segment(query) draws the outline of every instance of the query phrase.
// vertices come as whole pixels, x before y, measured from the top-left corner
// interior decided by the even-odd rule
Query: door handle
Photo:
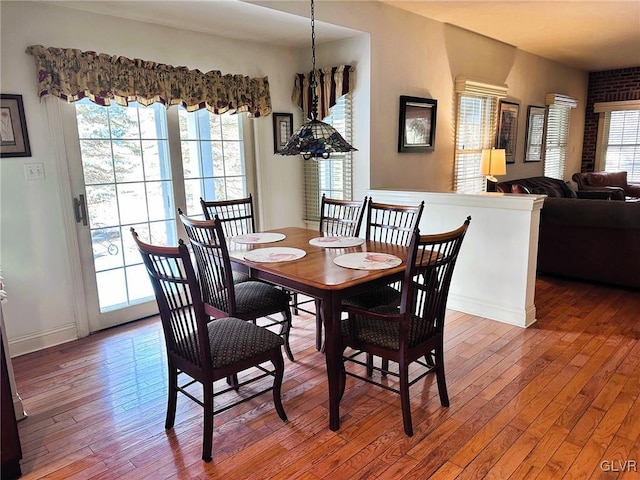
[[[83,226],[87,226],[88,224],[85,195],[80,193],[79,198],[74,198],[73,202],[75,217],[76,222],[78,223],[82,221]]]

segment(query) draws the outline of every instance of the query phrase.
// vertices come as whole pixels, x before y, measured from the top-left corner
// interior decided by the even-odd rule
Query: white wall
[[[1,92],[23,94],[33,157],[2,159],[0,166],[1,211],[0,260],[11,298],[4,311],[11,352],[16,353],[20,344],[43,347],[72,337],[76,311],[62,213],[71,207],[71,199],[61,198],[44,106],[36,98],[34,59],[23,52],[31,44],[76,48],[202,69],[269,77],[274,111],[297,112],[290,99],[293,72],[309,70],[309,49],[296,50],[229,39],[77,11],[40,3],[1,1]],[[567,177],[579,170],[588,74],[534,56],[477,35],[373,1],[333,1],[316,3],[316,19],[370,34],[326,45],[319,38],[317,67],[350,62],[356,66],[353,141],[356,148],[354,190],[357,199],[370,188],[446,191],[451,189],[453,168],[454,100],[453,83],[458,74],[509,84],[509,100],[521,103],[516,165],[510,165],[505,179],[542,174],[542,164],[522,164],[527,104],[543,105],[545,93],[557,92],[578,98],[579,108],[572,112]],[[271,116],[255,120],[257,168],[259,177],[258,196],[263,229],[301,224],[302,188],[300,158],[273,155]],[[431,153],[397,153],[399,95],[425,96],[439,100],[435,151]],[[251,2],[308,17],[308,2]],[[47,178],[43,181],[24,181],[23,166],[32,162],[43,162]]]
[[[381,3],[369,1],[316,2],[316,19],[360,31],[370,33],[371,50],[370,121],[370,188],[448,191],[452,188],[454,152],[455,104],[454,81],[456,76],[476,77],[498,84],[507,84],[509,97],[505,100],[520,103],[516,163],[507,167],[507,175],[499,178],[504,180],[540,175],[544,172],[542,163],[523,163],[527,105],[544,105],[545,93],[561,93],[578,99],[578,108],[571,111],[570,138],[565,176],[567,181],[575,171],[580,171],[588,74],[524,52],[512,46]],[[435,150],[429,153],[397,153],[397,147],[399,95],[409,95],[438,99]],[[251,2],[280,10],[308,16],[308,2],[266,0]]]
[[[269,76],[273,111],[293,112],[291,93],[300,52],[291,49],[229,39],[29,2],[1,2],[1,75],[2,93],[22,94],[30,139],[32,158],[3,158],[0,164],[0,203],[1,215],[0,260],[10,299],[3,310],[12,354],[40,348],[75,338],[76,310],[69,263],[70,253],[63,221],[63,211],[71,208],[71,199],[62,198],[45,107],[37,98],[35,62],[33,57],[25,53],[26,46],[35,44],[74,48],[149,60],[206,71],[216,69],[226,73],[239,73],[250,76]],[[286,225],[301,225],[302,208],[301,160],[297,157],[282,157],[273,155],[272,118],[268,117],[254,119],[257,166],[261,176],[258,187],[263,228],[273,228]],[[24,164],[44,163],[45,180],[25,181]]]

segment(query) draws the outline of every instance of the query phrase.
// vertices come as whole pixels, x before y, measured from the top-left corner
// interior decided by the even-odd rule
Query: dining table
[[[305,295],[320,300],[321,317],[324,324],[324,350],[328,383],[329,405],[329,428],[336,432],[340,427],[339,405],[344,388],[343,362],[342,357],[344,348],[342,344],[341,329],[342,303],[343,299],[366,291],[374,287],[401,279],[404,273],[408,252],[408,247],[351,237],[344,238],[328,237],[316,230],[298,227],[288,227],[270,230],[256,234],[227,239],[227,246],[231,260],[238,266],[247,270],[253,279],[262,280]]]

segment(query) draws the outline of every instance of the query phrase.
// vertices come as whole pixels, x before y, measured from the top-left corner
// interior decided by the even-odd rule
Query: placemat
[[[274,262],[291,261],[299,259],[306,255],[305,251],[297,248],[289,247],[269,247],[265,248],[262,248],[249,251],[244,254],[244,259],[251,261],[263,263]]]
[[[357,237],[328,236],[321,236],[309,240],[309,244],[320,247],[331,248],[343,248],[357,246],[363,244],[365,240],[361,238]]]
[[[245,244],[253,244],[272,243],[280,241],[286,238],[286,235],[281,233],[271,232],[257,232],[259,233],[254,233],[239,235],[231,237],[231,240],[236,243]]]
[[[333,259],[334,263],[342,267],[363,270],[376,270],[392,268],[401,264],[402,260],[397,256],[389,254],[372,252],[356,252],[338,256]]]

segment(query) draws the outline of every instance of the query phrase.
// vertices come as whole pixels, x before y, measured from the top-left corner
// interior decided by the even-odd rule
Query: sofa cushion
[[[627,174],[626,170],[621,172],[591,172],[586,175],[587,179],[587,183],[591,186],[601,187],[610,186],[616,186],[623,187],[627,185]]]

